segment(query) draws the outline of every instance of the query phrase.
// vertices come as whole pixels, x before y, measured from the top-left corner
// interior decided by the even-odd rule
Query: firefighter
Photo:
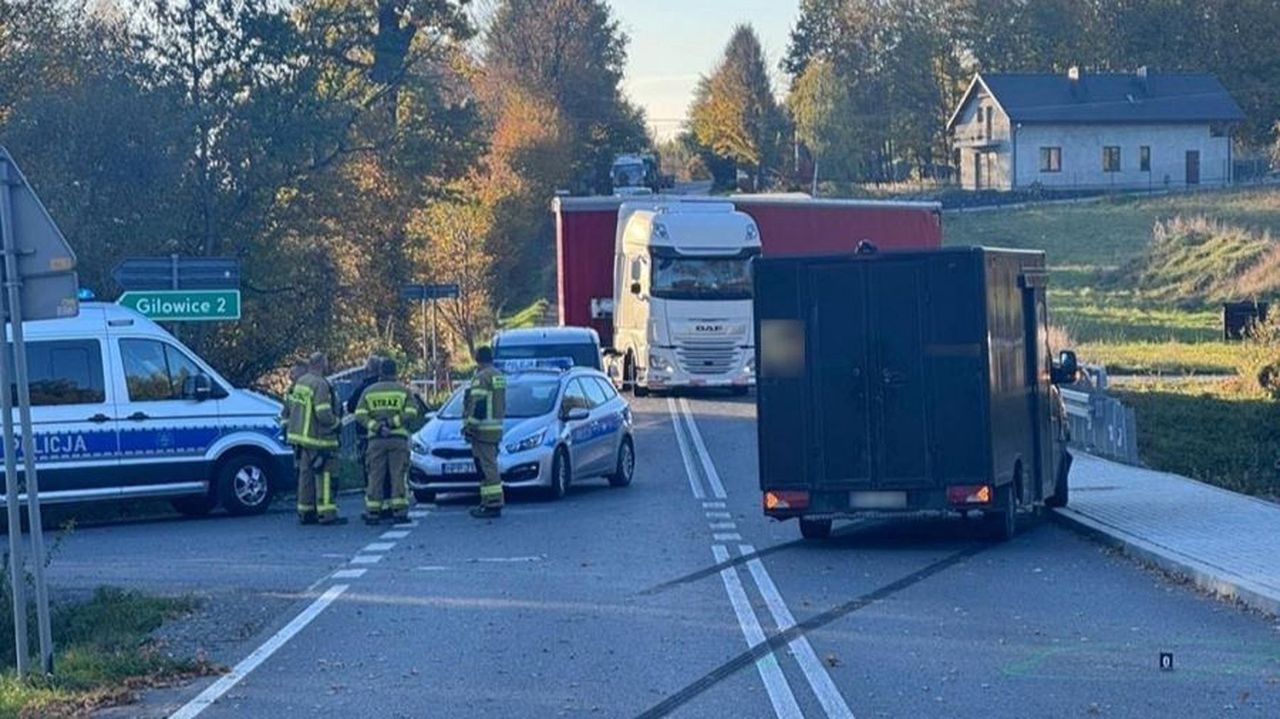
[[[471,446],[473,455],[482,475],[480,487],[480,504],[469,512],[474,517],[484,519],[500,517],[504,501],[502,482],[497,460],[498,450],[502,437],[505,403],[506,378],[494,367],[492,351],[488,346],[477,347],[474,357],[479,369],[464,395],[464,420],[463,435]]]
[[[407,498],[406,483],[409,461],[409,436],[421,426],[422,417],[410,391],[396,380],[397,372],[396,363],[390,359],[382,359],[379,373],[379,381],[369,386],[360,396],[355,414],[356,423],[365,429],[368,439],[367,450],[365,507],[363,517],[366,524],[376,525],[387,512],[396,521],[407,521],[409,504]]]
[[[366,362],[363,378],[349,397],[345,405],[345,414],[354,418],[361,397],[366,389],[379,381],[383,358],[376,353],[370,355]],[[356,422],[354,428],[357,446],[357,464],[361,473],[366,473],[367,465],[368,435],[363,422]],[[367,474],[360,479],[367,482]]]
[[[333,494],[332,478],[337,467],[336,452],[339,445],[338,434],[340,419],[334,405],[334,393],[325,376],[327,369],[327,359],[323,353],[315,353],[310,357],[306,374],[299,378],[287,397],[287,441],[296,448],[298,481],[297,511],[301,524],[341,524]]]

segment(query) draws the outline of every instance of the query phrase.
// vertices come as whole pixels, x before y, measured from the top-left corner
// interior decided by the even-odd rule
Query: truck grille
[[[676,350],[677,358],[683,370],[691,375],[714,375],[727,373],[737,366],[739,359],[739,351],[736,340],[720,338],[711,339],[705,338],[691,338],[682,340]]]

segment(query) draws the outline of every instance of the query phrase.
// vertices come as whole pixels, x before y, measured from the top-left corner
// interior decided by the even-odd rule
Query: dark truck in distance
[[[1078,371],[1075,355],[1065,350],[1055,363],[1047,343],[1046,270],[1042,252],[971,248],[879,253],[865,246],[855,255],[794,258],[758,258],[754,263],[759,469],[765,514],[778,519],[798,518],[805,538],[827,538],[835,517],[980,510],[997,540],[1012,537],[1018,508],[1065,505],[1070,458],[1056,384],[1074,381]]]

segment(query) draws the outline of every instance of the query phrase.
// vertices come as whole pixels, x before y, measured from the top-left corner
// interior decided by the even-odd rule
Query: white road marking
[[[412,519],[418,519],[425,518],[430,513],[426,510],[413,510],[408,513],[408,516]]]
[[[726,507],[726,503],[722,501],[703,501],[702,505],[704,509],[722,509]]]
[[[384,556],[379,554],[377,555],[357,555],[352,558],[350,562],[352,564],[377,564]]]
[[[373,553],[380,552],[385,552],[390,550],[395,547],[395,542],[377,542],[369,544],[360,551],[365,552],[369,552]]]
[[[354,579],[362,577],[368,570],[364,568],[356,568],[352,569],[343,569],[335,571],[332,575],[332,578],[337,579]]]
[[[681,430],[681,423],[674,399],[668,398],[667,402],[680,452],[686,469],[686,475],[695,498],[700,500],[704,498],[702,487],[696,478],[697,474],[694,468],[690,450]]]
[[[801,635],[788,645],[827,715],[833,719],[853,719],[854,715],[805,636]],[[757,557],[747,561],[747,566],[770,611],[779,632],[784,632],[795,625],[796,621],[762,562]],[[755,555],[755,547],[741,544],[738,548],[743,557]]]
[[[732,515],[728,512],[718,512],[710,511],[705,513],[706,517],[709,519],[730,519]]]
[[[410,531],[400,530],[398,531],[388,531],[380,535],[380,539],[389,540],[396,540],[403,539],[409,535]]]
[[[281,647],[310,623],[348,589],[349,585],[333,585],[285,626],[224,675],[208,687],[196,697],[172,714],[168,719],[192,719],[200,714],[270,657]]]
[[[726,493],[724,487],[707,450],[686,399],[680,398],[679,403],[683,417],[690,432],[690,436],[698,454],[713,495],[718,499],[726,499]]]
[[[329,559],[345,559],[348,555],[337,553],[325,553],[320,556]]]
[[[713,522],[708,525],[711,530],[732,530],[736,529],[736,523],[731,521],[729,522]]]
[[[400,522],[393,525],[394,527],[399,528],[415,528],[419,526],[419,523],[416,521],[409,521],[407,522]]]
[[[448,568],[445,566],[431,565],[433,566],[421,566],[413,568],[417,571],[443,571]]]
[[[516,557],[497,557],[477,558],[470,561],[474,562],[493,563],[519,563],[543,561],[544,556],[518,556]]]
[[[734,533],[715,533],[712,538],[716,541],[741,541],[742,538],[740,534]]]
[[[774,653],[770,653],[756,660],[756,665],[777,717],[789,719],[804,717]],[[765,636],[735,569],[729,567],[721,570],[720,575],[748,647],[755,647],[765,641]],[[713,545],[713,557],[718,565],[729,560],[729,554],[724,545]]]

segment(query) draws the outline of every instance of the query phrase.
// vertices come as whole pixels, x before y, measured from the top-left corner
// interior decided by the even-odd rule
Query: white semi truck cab
[[[756,222],[729,202],[650,202],[623,203],[618,214],[614,276],[614,334],[615,362],[621,362],[622,383],[642,396],[652,390],[685,387],[727,387],[744,394],[755,382],[750,260],[761,253],[761,245]]]

